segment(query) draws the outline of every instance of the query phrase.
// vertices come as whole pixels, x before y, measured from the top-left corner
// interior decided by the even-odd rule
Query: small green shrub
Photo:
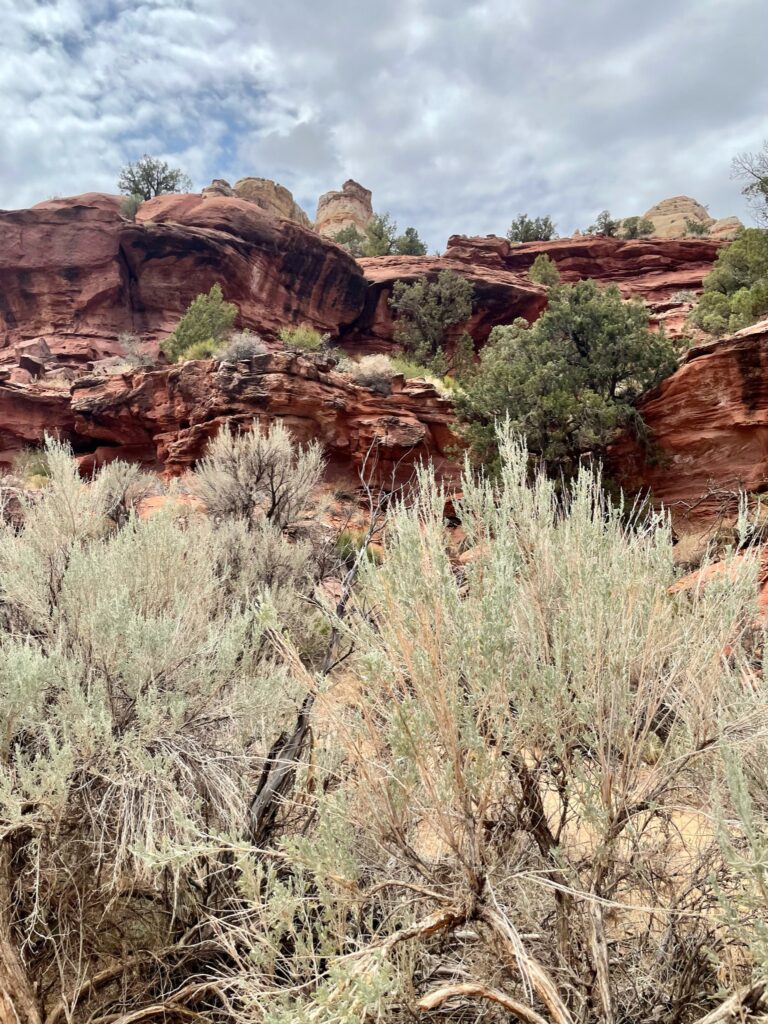
[[[613,219],[608,210],[603,210],[597,217],[595,222],[586,229],[586,233],[592,235],[598,235],[606,237],[616,237],[620,226],[620,221]]]
[[[394,250],[397,234],[397,224],[392,221],[388,213],[375,214],[367,226],[362,255],[366,257],[374,257],[390,255]]]
[[[356,258],[360,257],[364,255],[365,241],[365,236],[360,233],[354,225],[348,225],[342,229],[333,236],[334,241]]]
[[[354,564],[363,548],[365,540],[365,531],[352,528],[345,528],[339,534],[336,540],[336,552],[345,569],[351,568]],[[382,556],[380,550],[369,544],[365,546],[365,560],[377,565],[381,564]]]
[[[208,358],[225,341],[232,329],[238,311],[236,305],[224,301],[220,284],[215,283],[207,294],[198,295],[189,306],[174,333],[161,344],[161,348],[171,362],[176,362],[181,358]],[[194,345],[196,347],[194,356],[187,355]],[[212,347],[207,347],[208,342]]]
[[[547,254],[541,253],[536,258],[528,271],[528,276],[533,282],[541,284],[549,288],[556,286],[560,283],[560,275],[555,264]]]
[[[132,194],[125,197],[120,204],[120,212],[123,217],[131,222],[135,221],[137,212],[144,200],[141,195]]]
[[[742,231],[730,245],[720,251],[712,271],[704,280],[704,291],[690,317],[691,322],[705,332],[718,336],[741,329],[768,315],[768,230],[755,228]]]
[[[709,225],[703,222],[690,218],[686,218],[685,223],[685,235],[695,237],[705,237],[709,235],[710,231]]]
[[[407,227],[403,235],[396,237],[393,247],[393,253],[401,255],[426,255],[427,251],[427,247],[420,238],[417,230],[413,227]]]
[[[286,348],[293,351],[310,352],[322,352],[326,347],[330,338],[327,333],[322,333],[308,324],[281,328],[278,333],[281,341]]]
[[[447,367],[443,349],[447,328],[469,318],[472,312],[473,286],[469,280],[450,270],[441,270],[434,283],[424,278],[411,283],[395,281],[389,303],[390,307],[398,314],[394,327],[394,337],[416,361],[428,366],[442,376]]]
[[[526,214],[520,214],[512,223],[507,233],[507,239],[514,243],[523,243],[542,240],[547,241],[557,237],[555,225],[550,216],[531,218]]]
[[[245,330],[231,335],[227,345],[220,349],[217,354],[218,358],[227,362],[247,361],[256,356],[265,354],[268,350],[267,346],[259,336]]]
[[[649,218],[636,216],[632,216],[624,220],[621,225],[621,237],[628,240],[643,238],[652,235],[654,231],[654,224]]]
[[[142,351],[141,346],[141,339],[135,334],[131,332],[125,332],[118,335],[118,343],[122,350],[123,356],[127,365],[132,368],[152,368],[155,364],[155,360],[148,354]]]
[[[13,462],[13,474],[25,483],[39,486],[47,482],[51,475],[51,469],[46,448],[29,447],[21,451],[15,458]]]
[[[392,361],[387,355],[378,353],[364,356],[357,360],[347,358],[340,361],[337,367],[338,371],[347,374],[359,385],[384,393],[391,392],[391,379],[399,373]]]
[[[185,350],[184,354],[184,358],[190,360],[201,360],[213,358],[218,354],[220,347],[219,343],[213,339],[207,339],[195,343]]]

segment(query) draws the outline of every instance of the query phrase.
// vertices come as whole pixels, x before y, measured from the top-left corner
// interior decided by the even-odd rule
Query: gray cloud
[[[709,204],[713,215],[746,214],[738,185],[729,179],[731,156],[739,150],[756,148],[767,133],[768,77],[764,56],[768,9],[762,0],[582,0],[392,0],[387,5],[367,0],[217,0],[0,0],[0,207],[29,205],[55,194],[113,189],[121,164],[147,150],[182,165],[200,187],[213,177],[252,174],[275,178],[290,188],[312,216],[317,196],[351,175],[373,190],[375,205],[405,224],[415,224],[433,246],[442,246],[450,232],[503,232],[517,212],[551,213],[564,234],[588,223],[606,206],[619,216],[642,211],[664,196],[687,193]]]

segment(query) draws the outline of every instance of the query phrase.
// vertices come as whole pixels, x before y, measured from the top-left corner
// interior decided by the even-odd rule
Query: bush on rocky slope
[[[731,245],[719,252],[714,269],[704,280],[704,291],[690,318],[693,324],[703,330],[716,336],[741,329],[768,315],[768,229],[744,229]]]
[[[593,281],[580,281],[573,285],[552,286],[547,309],[532,325],[521,319],[509,326],[495,328],[480,355],[479,367],[464,380],[464,393],[458,396],[457,411],[476,459],[482,462],[493,458],[497,423],[508,417],[513,428],[527,437],[531,451],[554,465],[557,470],[572,469],[584,452],[599,452],[633,416],[633,403],[643,392],[673,371],[676,365],[675,349],[662,332],[649,331],[646,305],[636,300],[624,302],[617,287],[601,288]]]
[[[237,308],[234,304],[224,301],[221,286],[216,282],[208,293],[199,295],[192,301],[173,334],[162,343],[162,350],[171,361],[175,362],[182,358],[205,358],[211,356],[222,345],[232,329],[237,313]]]
[[[333,1024],[410,1019],[420,1009],[491,1022],[497,1006],[520,1020],[569,1024],[668,1019],[690,1024],[732,994],[735,1014],[743,1004],[759,1008],[768,955],[761,942],[766,876],[761,824],[768,804],[765,687],[754,620],[756,559],[734,560],[709,586],[673,594],[672,536],[663,516],[629,516],[602,497],[599,477],[584,470],[565,488],[530,470],[527,450],[503,435],[495,483],[466,474],[455,510],[463,539],[461,557],[445,524],[445,497],[428,472],[388,513],[383,560],[368,548],[369,532],[339,538],[342,574],[333,609],[314,592],[316,551],[238,505],[218,523],[203,515],[110,516],[127,479],[123,469],[106,468],[85,486],[66,450],[48,443],[49,482],[18,523],[0,527],[0,1019],[26,1024],[157,1019],[233,1024]],[[327,624],[325,656],[313,662],[300,652],[308,608],[323,609]],[[297,451],[280,443],[286,475],[296,469]]]

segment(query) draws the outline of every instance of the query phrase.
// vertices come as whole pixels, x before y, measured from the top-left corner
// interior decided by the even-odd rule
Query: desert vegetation
[[[636,419],[635,399],[674,370],[677,362],[675,348],[662,331],[650,331],[646,307],[641,301],[623,301],[617,287],[602,288],[589,279],[572,285],[559,285],[556,268],[540,257],[532,269],[536,279],[549,283],[548,309],[532,324],[520,319],[511,325],[494,328],[487,345],[481,350],[479,364],[462,378],[463,390],[457,397],[457,411],[475,458],[482,462],[494,458],[497,422],[508,417],[515,430],[527,437],[531,451],[549,462],[555,472],[571,469],[585,453],[600,454],[619,429]]]
[[[145,154],[135,162],[130,162],[121,170],[118,185],[119,191],[131,199],[145,201],[162,194],[188,192],[192,190],[192,181],[181,169],[172,167],[165,161]]]
[[[368,525],[333,536],[312,514],[323,453],[296,444],[282,427],[255,424],[249,431],[219,433],[192,481],[205,512],[170,503],[148,520],[135,515],[140,471],[114,462],[86,483],[63,445],[46,443],[46,484],[0,525],[0,1020],[19,1024],[157,1021],[284,1024],[429,1019],[579,1023],[625,1021],[714,1022],[761,1013],[766,952],[761,928],[766,880],[762,822],[768,802],[761,630],[755,628],[756,558],[742,551],[710,585],[677,590],[667,517],[611,505],[594,470],[582,469],[565,486],[532,469],[529,454],[506,426],[499,437],[499,470],[492,481],[467,469],[450,529],[444,515],[446,496],[427,468],[385,505],[370,495]]]
[[[556,226],[549,215],[532,218],[525,214],[520,214],[513,221],[507,233],[507,238],[510,242],[522,243],[540,240],[547,241],[557,238]]]
[[[427,249],[415,227],[407,227],[403,233],[399,236],[397,226],[388,213],[374,215],[363,234],[353,225],[342,228],[334,237],[334,241],[356,257],[373,257],[391,255],[426,255]]]
[[[717,336],[743,328],[768,315],[768,230],[758,228],[744,229],[729,246],[719,252],[714,268],[704,281],[704,291],[690,317],[692,323],[700,329]]]

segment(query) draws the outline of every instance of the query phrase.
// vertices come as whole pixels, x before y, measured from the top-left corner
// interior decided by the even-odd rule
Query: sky
[[[215,178],[253,175],[278,180],[314,218],[317,197],[352,177],[373,191],[374,209],[389,212],[402,228],[414,224],[432,249],[443,249],[449,234],[503,234],[516,214],[552,215],[562,236],[587,226],[604,207],[615,216],[639,214],[664,197],[686,194],[706,204],[714,217],[737,214],[750,223],[738,182],[730,178],[730,161],[737,152],[757,150],[768,135],[768,0],[20,0],[18,0],[0,0],[0,208],[10,209],[87,191],[115,192],[121,166],[147,152],[187,171],[198,190]]]

